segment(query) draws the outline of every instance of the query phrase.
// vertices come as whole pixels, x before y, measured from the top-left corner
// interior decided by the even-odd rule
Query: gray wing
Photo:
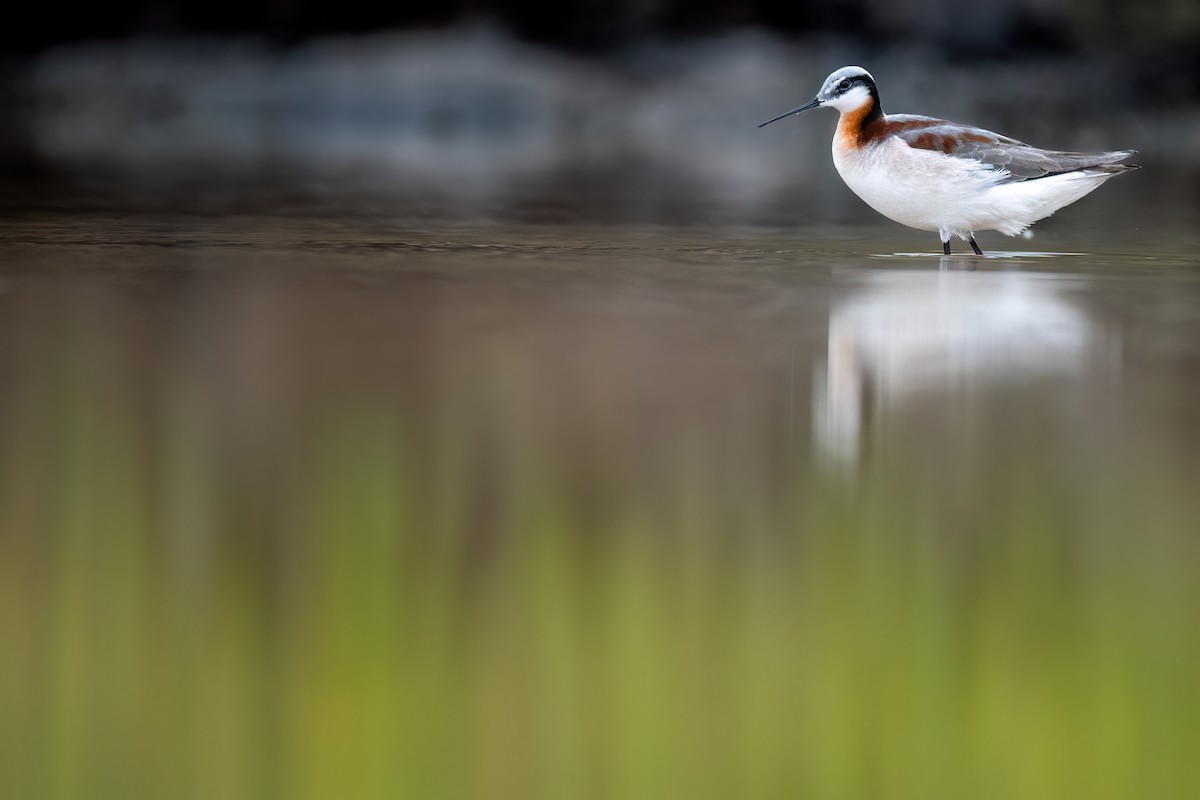
[[[911,147],[939,151],[952,156],[976,161],[993,169],[1007,171],[1004,182],[1029,180],[1086,169],[1107,172],[1119,172],[1137,168],[1117,163],[1135,154],[1135,149],[1097,153],[1086,153],[1044,150],[987,130],[931,118],[897,115],[888,119],[891,134],[899,138]]]

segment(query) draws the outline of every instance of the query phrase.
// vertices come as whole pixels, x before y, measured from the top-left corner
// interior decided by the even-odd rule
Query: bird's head
[[[819,106],[830,106],[844,113],[851,112],[861,108],[868,103],[874,103],[875,107],[879,108],[878,92],[873,77],[863,68],[856,66],[848,66],[837,70],[828,76],[817,95],[810,101],[804,105],[761,124],[760,127]]]

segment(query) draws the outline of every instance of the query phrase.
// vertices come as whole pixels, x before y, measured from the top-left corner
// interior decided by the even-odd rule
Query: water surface
[[[214,217],[92,211],[9,213],[0,232],[0,567],[0,783],[6,796],[175,796],[181,784],[200,796],[620,797],[707,796],[1185,797],[1200,794],[1200,771],[1191,755],[1200,721],[1200,638],[1193,618],[1200,599],[1200,267],[1192,232],[1062,226],[1033,241],[985,241],[1019,255],[984,259],[913,254],[925,242],[893,227],[793,230],[506,224],[450,225],[331,215]]]

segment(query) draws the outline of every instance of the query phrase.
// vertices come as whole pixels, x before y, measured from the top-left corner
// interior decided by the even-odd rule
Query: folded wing
[[[904,115],[891,115],[887,119],[888,134],[897,137],[910,147],[941,152],[952,156],[976,161],[993,169],[1007,173],[1000,182],[1022,181],[1082,170],[1092,170],[1100,172],[1120,172],[1137,168],[1136,166],[1117,163],[1135,154],[1135,149],[1097,153],[1086,153],[1044,150],[987,130],[936,119]]]

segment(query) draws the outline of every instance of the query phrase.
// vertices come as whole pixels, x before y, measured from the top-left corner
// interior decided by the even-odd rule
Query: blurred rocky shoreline
[[[271,197],[345,198],[419,214],[525,213],[536,218],[614,215],[639,219],[688,218],[772,222],[800,212],[825,221],[856,216],[861,206],[848,192],[818,191],[837,182],[828,153],[833,115],[820,111],[762,131],[755,124],[809,99],[829,70],[858,62],[876,74],[886,110],[944,117],[992,128],[1040,146],[1082,150],[1132,147],[1180,195],[1194,198],[1200,166],[1200,112],[1191,83],[1158,84],[1122,55],[1024,57],[1019,60],[953,60],[943,51],[918,46],[873,48],[831,36],[797,41],[756,29],[685,41],[645,43],[602,56],[574,55],[517,41],[494,27],[476,25],[445,30],[321,38],[283,48],[255,39],[154,39],[61,46],[10,67],[0,158],[11,194],[48,183],[141,196],[186,207],[269,201]]]

